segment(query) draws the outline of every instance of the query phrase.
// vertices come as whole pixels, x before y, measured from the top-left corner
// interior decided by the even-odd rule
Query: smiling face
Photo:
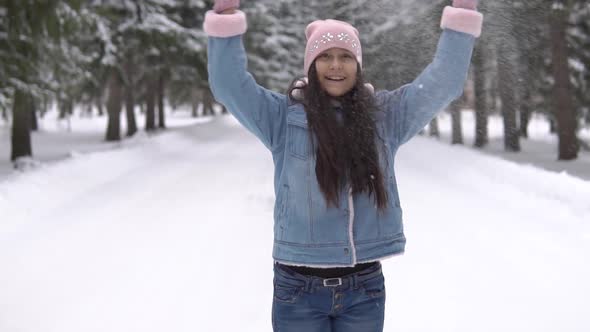
[[[321,87],[332,97],[339,97],[345,94],[353,88],[356,82],[357,70],[357,62],[354,54],[347,50],[339,48],[331,48],[319,54],[315,61],[315,67]]]

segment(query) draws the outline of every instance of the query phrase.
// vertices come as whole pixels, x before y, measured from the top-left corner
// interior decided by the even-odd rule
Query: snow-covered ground
[[[104,143],[71,146],[62,151],[79,151],[65,161],[50,163],[24,175],[5,172],[0,187],[0,332],[271,331],[270,314],[272,295],[272,161],[269,153],[230,117],[218,117],[207,123],[181,125],[195,120],[179,116],[168,118],[173,130],[156,136],[143,136],[103,151]],[[406,254],[383,262],[387,293],[385,331],[479,331],[584,332],[590,330],[590,181],[497,158],[466,147],[460,147],[418,136],[400,149],[396,165],[408,241]],[[88,120],[96,130],[77,131],[78,121],[72,124],[73,136],[88,132],[89,141],[102,138],[104,127]],[[45,134],[36,134],[36,156],[42,155],[44,142],[50,142],[56,131],[46,128]]]
[[[120,142],[105,142],[107,116],[82,117],[78,115],[64,119],[58,119],[58,112],[54,109],[43,118],[39,120],[39,130],[32,133],[31,138],[34,159],[46,165],[83,154],[94,152],[112,150],[135,144],[146,139],[145,131],[141,130],[131,139],[125,139]],[[0,121],[0,181],[11,176],[14,172],[12,164],[9,159],[10,155],[10,128],[8,123]],[[169,112],[166,119],[167,128],[174,130],[177,128],[210,121],[210,118],[192,118],[188,110],[181,109],[175,112]],[[138,126],[143,129],[145,121],[144,115],[136,113]],[[125,137],[126,120],[124,114],[121,114],[122,137]]]

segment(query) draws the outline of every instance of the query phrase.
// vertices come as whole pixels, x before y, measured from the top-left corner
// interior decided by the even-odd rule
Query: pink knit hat
[[[304,74],[307,75],[311,64],[321,52],[334,47],[345,49],[353,53],[356,57],[357,62],[362,66],[362,50],[358,30],[348,23],[336,20],[329,19],[327,20],[317,20],[309,24],[306,29],[306,34],[307,42],[304,61]]]

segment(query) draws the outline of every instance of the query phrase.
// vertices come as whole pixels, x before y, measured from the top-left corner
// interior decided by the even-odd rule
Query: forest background
[[[166,129],[166,108],[188,107],[194,117],[214,115],[215,103],[209,89],[207,78],[206,36],[202,30],[204,14],[212,5],[212,1],[194,0],[0,0],[0,112],[2,121],[11,126],[11,150],[1,153],[0,158],[10,158],[16,168],[25,168],[35,157],[30,133],[38,129],[37,120],[51,109],[57,109],[60,119],[75,116],[104,116],[108,118],[104,141],[119,141],[133,136],[141,129],[150,132]],[[521,140],[528,138],[528,127],[531,117],[541,114],[548,122],[550,131],[557,136],[556,160],[576,160],[581,149],[590,150],[589,142],[577,133],[590,127],[590,2],[579,0],[520,0],[516,1],[481,1],[480,9],[485,15],[484,32],[477,44],[470,74],[463,97],[449,107],[452,125],[451,144],[463,144],[461,115],[468,111],[474,113],[475,128],[473,146],[482,149],[488,144],[488,119],[492,114],[503,118],[504,150],[514,152],[521,151]],[[451,1],[418,2],[405,0],[333,1],[260,0],[243,2],[243,9],[248,14],[249,30],[244,38],[249,58],[249,69],[261,85],[283,93],[295,77],[301,76],[305,41],[304,28],[311,20],[330,17],[350,22],[360,30],[363,45],[366,78],[379,89],[394,89],[411,81],[431,60],[440,31],[439,25],[442,8]],[[429,135],[440,136],[436,119],[428,127]],[[145,122],[138,124],[137,112]]]

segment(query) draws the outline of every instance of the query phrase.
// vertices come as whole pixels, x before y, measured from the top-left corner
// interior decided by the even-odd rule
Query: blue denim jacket
[[[285,95],[268,90],[258,85],[247,70],[247,62],[241,36],[222,38],[209,36],[208,47],[208,58],[209,82],[215,98],[267,147],[272,154],[274,165],[274,186],[276,198],[274,213],[274,236],[273,259],[286,264],[324,267],[341,266],[352,266],[359,263],[377,260],[403,252],[406,240],[403,231],[402,212],[394,170],[395,155],[399,147],[415,135],[434,118],[436,114],[462,93],[467,74],[475,39],[473,35],[444,28],[440,38],[434,60],[413,82],[393,91],[380,91],[375,94],[380,110],[376,119],[377,134],[376,143],[390,201],[385,211],[379,211],[375,206],[374,200],[365,194],[352,195],[346,189],[340,193],[340,207],[328,207],[316,179],[315,170],[315,155],[311,148],[309,137],[310,133],[305,112],[301,104],[291,102]]]

